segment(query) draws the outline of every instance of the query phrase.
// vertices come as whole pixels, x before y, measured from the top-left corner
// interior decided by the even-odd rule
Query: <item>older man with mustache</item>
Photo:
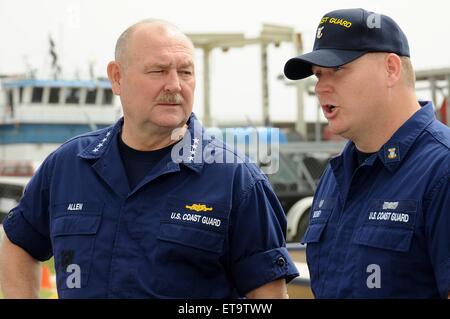
[[[166,22],[147,20],[131,26],[117,40],[115,60],[107,66],[113,92],[121,98],[124,117],[111,127],[77,137],[67,142],[48,157],[29,184],[22,200],[10,213],[4,222],[5,238],[1,252],[0,279],[4,295],[9,298],[36,298],[39,288],[38,263],[54,255],[59,298],[287,298],[286,282],[299,275],[285,248],[286,221],[284,213],[267,179],[254,164],[230,151],[223,143],[206,135],[192,111],[195,85],[193,46],[190,40],[174,26]]]

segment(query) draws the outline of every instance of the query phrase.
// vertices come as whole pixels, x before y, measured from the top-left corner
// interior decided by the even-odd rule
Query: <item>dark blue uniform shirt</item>
[[[111,127],[77,137],[65,143],[48,157],[31,180],[19,205],[11,211],[4,221],[4,229],[9,239],[37,259],[43,261],[54,255],[59,298],[141,298],[148,297],[167,298],[222,298],[239,297],[264,284],[283,277],[289,280],[299,275],[286,250],[284,239],[286,224],[284,213],[267,179],[255,165],[247,162],[226,148],[221,141],[207,136],[193,114],[189,121],[188,135],[172,148],[179,156],[172,160],[170,153],[154,166],[134,189],[130,189],[118,149],[117,136],[121,130],[123,119]],[[80,288],[76,286],[74,265],[80,269]],[[221,163],[217,159],[222,157],[234,160],[235,164]]]
[[[307,245],[307,260],[310,272],[312,288],[317,298],[446,298],[450,288],[450,129],[435,119],[432,103],[427,103],[406,122],[379,151],[358,166],[355,145],[350,141],[340,156],[332,159],[321,180],[315,195],[309,226],[303,240]]]

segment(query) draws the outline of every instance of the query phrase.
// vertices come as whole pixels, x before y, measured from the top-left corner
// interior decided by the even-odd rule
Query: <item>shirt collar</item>
[[[435,120],[434,108],[432,102],[419,102],[421,108],[398,129],[387,143],[382,146],[377,155],[380,160],[388,170],[392,173],[397,169],[415,142],[418,137],[433,120]]]
[[[427,101],[419,102],[421,108],[398,129],[393,135],[390,140],[381,147],[376,156],[372,156],[367,159],[366,164],[371,166],[378,157],[385,167],[392,173],[396,170],[418,137],[433,120],[435,120],[434,109],[432,102]],[[350,163],[353,158],[353,154],[356,150],[354,143],[350,141],[339,156],[332,159],[330,163],[333,170],[335,173],[344,162]]]
[[[188,128],[182,140],[175,145],[172,150],[172,160],[175,163],[181,164],[198,173],[202,171],[204,163],[204,159],[203,156],[205,147],[211,142],[211,138],[206,134],[202,124],[201,124],[194,113],[192,113],[187,122]]]
[[[181,141],[174,145],[172,152],[172,164],[173,168],[181,164],[198,173],[201,172],[204,164],[203,155],[205,146],[211,141],[211,138],[205,134],[204,129],[202,125],[193,112],[191,114],[187,122],[188,127]],[[91,143],[78,154],[79,157],[87,159],[97,159],[103,156],[108,148],[111,142],[116,140],[118,134],[122,128],[124,120],[122,116],[114,125],[104,129],[100,130],[98,135],[92,143]]]
[[[98,136],[85,148],[78,154],[79,157],[87,159],[96,159],[101,157],[109,147],[112,141],[116,141],[117,135],[121,130],[124,121],[122,117],[113,125],[98,131]]]

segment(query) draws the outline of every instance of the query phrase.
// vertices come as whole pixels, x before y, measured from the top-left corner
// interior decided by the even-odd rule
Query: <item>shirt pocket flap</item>
[[[74,235],[92,235],[97,233],[100,223],[101,216],[87,215],[79,215],[75,216],[66,216],[57,218],[53,222],[53,236]]]
[[[389,227],[391,228],[368,226],[361,226],[357,231],[354,237],[354,241],[355,243],[367,246],[384,249],[402,252],[408,251],[410,247],[413,235],[413,229],[401,228],[397,228]]]
[[[303,244],[314,243],[319,242],[324,229],[325,229],[326,223],[317,223],[315,224],[310,224],[301,242]]]
[[[224,239],[224,235],[211,231],[204,230],[177,224],[163,223],[160,228],[158,239],[164,241],[171,242],[211,252],[220,253],[223,249]]]

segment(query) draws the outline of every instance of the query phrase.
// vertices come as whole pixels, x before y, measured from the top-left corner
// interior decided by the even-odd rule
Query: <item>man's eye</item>
[[[191,75],[194,73],[192,71],[184,70],[178,72],[181,74],[184,75]]]
[[[320,72],[316,72],[314,73],[315,77],[319,79],[321,75],[321,73]]]
[[[163,72],[163,70],[150,70],[152,71],[148,71],[147,73],[152,74],[158,74]]]

